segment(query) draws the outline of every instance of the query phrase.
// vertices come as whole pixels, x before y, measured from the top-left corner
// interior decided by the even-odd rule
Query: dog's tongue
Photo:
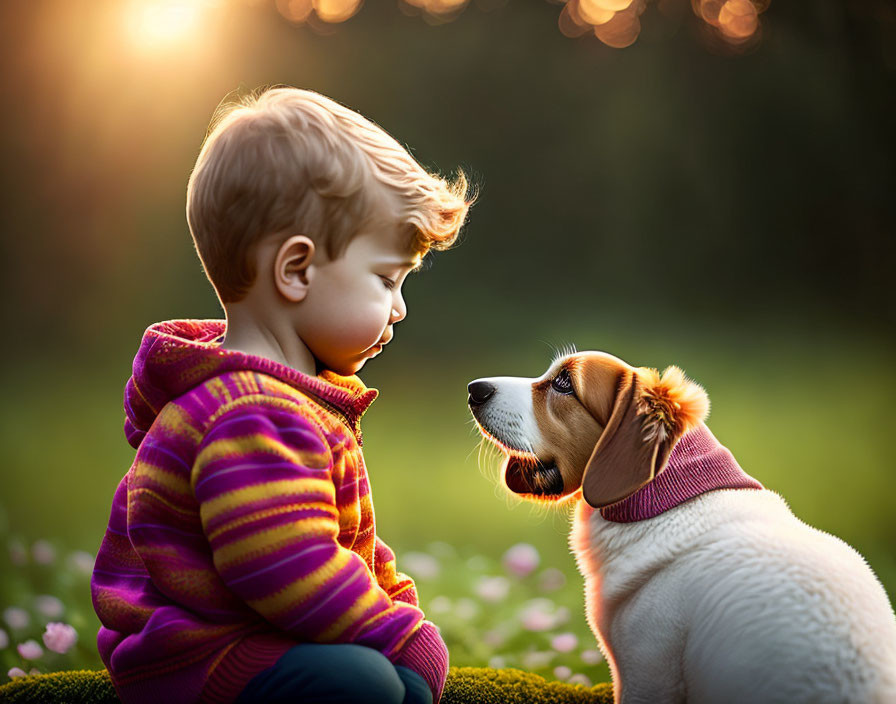
[[[522,460],[515,456],[511,455],[507,457],[504,473],[504,478],[506,486],[512,491],[519,494],[527,493],[531,493],[532,490],[529,484],[525,479],[524,464]]]

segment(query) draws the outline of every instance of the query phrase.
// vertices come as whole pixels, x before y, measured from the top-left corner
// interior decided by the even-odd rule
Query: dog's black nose
[[[468,385],[469,401],[469,405],[480,405],[489,399],[496,392],[496,387],[492,384],[486,381],[473,381]]]

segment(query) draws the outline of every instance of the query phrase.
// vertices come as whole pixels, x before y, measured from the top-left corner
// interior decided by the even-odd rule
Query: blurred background
[[[567,627],[588,640],[580,609],[580,583],[566,545],[567,515],[513,501],[497,484],[495,455],[481,449],[466,406],[466,383],[484,375],[539,376],[561,346],[605,350],[639,366],[679,365],[707,389],[713,406],[708,424],[748,472],[784,496],[798,517],[847,541],[865,556],[892,598],[896,593],[893,432],[896,229],[896,10],[885,0],[818,0],[813,3],[721,0],[509,0],[129,0],[5,0],[0,6],[2,185],[2,383],[0,523],[12,554],[0,579],[0,608],[34,608],[29,595],[67,585],[82,602],[75,615],[88,665],[95,631],[84,584],[67,578],[59,554],[95,554],[106,524],[113,491],[134,457],[122,433],[122,391],[144,329],[160,319],[223,317],[192,246],[184,215],[186,182],[217,104],[229,94],[277,82],[317,90],[366,115],[407,145],[423,165],[448,176],[461,167],[481,192],[458,247],[436,255],[404,286],[409,312],[387,354],[368,363],[359,376],[382,393],[364,420],[366,458],[372,480],[379,533],[399,552],[414,553],[424,601],[466,623],[452,654],[454,664],[482,664],[502,654],[501,636],[489,651],[475,650],[486,627],[476,620],[483,603],[502,603],[507,592],[481,592],[482,579],[529,579],[533,597],[548,578],[534,568],[516,577],[507,549],[520,543],[567,599]],[[56,548],[56,558],[43,561],[34,543]]]

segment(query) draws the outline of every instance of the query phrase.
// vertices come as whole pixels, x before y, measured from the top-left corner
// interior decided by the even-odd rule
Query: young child
[[[125,390],[125,436],[138,453],[118,486],[92,578],[92,598],[100,622],[98,649],[123,704],[185,704],[195,702],[379,702],[395,704],[439,701],[449,656],[438,631],[418,608],[414,582],[396,570],[394,554],[376,534],[369,479],[361,451],[360,418],[377,395],[354,375],[393,338],[393,326],[407,315],[401,285],[429,249],[445,249],[455,241],[471,201],[462,172],[453,184],[427,173],[392,137],[356,113],[314,92],[278,86],[227,108],[205,141],[186,191],[188,221],[202,264],[226,312],[225,320],[175,320],[155,324],[146,331]]]

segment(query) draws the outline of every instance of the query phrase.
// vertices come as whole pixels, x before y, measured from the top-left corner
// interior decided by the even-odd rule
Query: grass
[[[364,421],[366,463],[371,476],[378,532],[397,552],[399,567],[413,574],[414,552],[438,563],[438,576],[416,575],[423,609],[443,629],[455,666],[516,666],[548,677],[581,673],[594,683],[609,679],[605,664],[584,663],[580,654],[595,647],[582,617],[581,582],[567,545],[567,513],[518,503],[496,484],[496,457],[482,449],[466,408],[466,383],[476,377],[503,375],[538,376],[550,361],[551,351],[537,343],[512,356],[498,340],[471,357],[458,350],[453,356],[443,350],[429,373],[420,373],[418,352],[399,353],[362,373],[366,382],[382,391]],[[861,335],[731,327],[684,338],[658,326],[649,333],[613,324],[614,335],[583,332],[577,338],[580,349],[606,349],[635,364],[661,367],[674,362],[707,389],[713,406],[708,424],[746,471],[786,498],[797,517],[844,539],[865,556],[892,599],[896,591],[896,515],[891,508],[895,486],[889,428],[890,402],[896,382],[888,344]],[[54,565],[0,562],[0,610],[19,605],[34,615],[30,630],[10,632],[12,643],[0,652],[4,667],[25,666],[12,645],[27,638],[40,639],[41,624],[33,597],[51,593],[66,602],[64,620],[77,625],[80,635],[77,653],[38,663],[43,671],[73,667],[100,668],[94,642],[98,624],[91,610],[87,580],[67,566],[65,554],[75,549],[97,551],[115,486],[134,457],[122,434],[121,392],[128,373],[128,361],[105,369],[36,363],[6,370],[3,381],[7,401],[0,410],[0,444],[3,448],[5,517],[0,516],[3,540],[28,552],[35,539],[48,538],[61,554]],[[540,566],[526,578],[507,574],[500,556],[516,543],[532,544],[540,556]],[[545,631],[529,631],[519,625],[530,602],[567,616]],[[492,603],[481,596],[483,580],[499,578],[510,580],[506,600]],[[578,643],[571,652],[550,657],[552,637],[571,632]],[[565,583],[548,593],[541,588],[545,570],[560,572]]]

